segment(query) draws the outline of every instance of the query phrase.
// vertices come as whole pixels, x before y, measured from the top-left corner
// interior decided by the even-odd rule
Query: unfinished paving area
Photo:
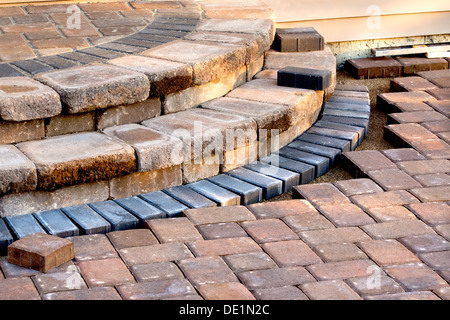
[[[74,244],[74,259],[45,273],[11,264],[4,255],[0,260],[0,299],[39,300],[73,299],[78,300],[164,300],[324,300],[331,299],[362,300],[406,299],[413,300],[450,300],[450,169],[449,70],[419,72],[413,77],[392,78],[391,92],[376,95],[377,108],[388,115],[386,126],[377,128],[392,148],[377,150],[357,150],[373,126],[368,125],[373,115],[370,106],[368,89],[354,81],[349,85],[333,85],[329,93],[308,92],[305,99],[275,85],[278,52],[264,54],[265,67],[253,80],[232,89],[227,97],[205,104],[204,110],[179,110],[159,119],[145,120],[146,126],[131,123],[106,129],[101,134],[92,130],[77,134],[77,144],[103,146],[95,150],[103,162],[85,161],[80,174],[68,177],[64,165],[49,169],[47,159],[59,156],[46,149],[46,139],[4,145],[4,154],[20,168],[1,189],[12,200],[11,187],[19,195],[32,189],[48,192],[69,186],[131,176],[153,169],[162,170],[162,163],[173,162],[172,173],[166,172],[167,179],[177,176],[177,184],[159,191],[105,201],[91,201],[83,205],[63,207],[59,210],[30,212],[5,216],[0,225],[1,247],[40,228],[43,232],[56,231]],[[177,114],[207,118],[219,110],[231,113],[220,120],[249,132],[278,123],[286,124],[285,146],[242,168],[217,168],[217,174],[189,181],[190,175],[172,174],[187,171],[180,168],[184,154],[170,160],[154,157],[149,168],[146,156],[156,153],[164,154],[164,149],[149,146],[136,137],[151,137],[152,141],[169,141],[163,127],[187,125]],[[177,65],[175,92],[185,90],[196,81],[199,86],[210,83],[211,78],[193,77],[193,73],[206,76],[197,60],[188,63],[199,68],[188,76],[186,70]],[[233,102],[241,98],[249,107],[271,106],[270,112],[279,116],[267,124],[268,114],[253,115],[252,122]],[[311,183],[338,164],[350,179]],[[237,8],[223,5],[202,8],[210,18],[227,18]],[[142,95],[138,88],[152,92],[150,81],[139,73],[130,73],[135,85],[126,89]],[[305,104],[322,110],[321,115],[309,114],[302,130],[290,129],[301,125],[294,115],[303,112]],[[239,14],[254,14],[255,10],[267,18],[267,8],[253,1]],[[247,48],[246,54],[233,53],[233,57],[243,57],[238,66],[246,66],[245,78],[251,74],[247,59],[252,51]],[[315,57],[308,62],[323,64],[328,54],[325,50],[309,53]],[[295,108],[273,102],[276,93],[291,100]],[[281,201],[264,201],[288,191],[292,192],[292,199]],[[246,150],[255,140],[250,134],[246,143],[225,151]],[[196,12],[190,1],[169,3]],[[67,136],[57,134],[53,141],[63,149]],[[101,165],[103,177],[84,174]],[[94,104],[75,101],[73,107],[99,108]],[[52,229],[53,221],[71,222],[58,230]],[[159,50],[165,50],[170,43],[161,49],[156,46],[148,57],[157,59]],[[56,102],[46,111],[57,115],[61,110]],[[25,208],[11,200],[9,208]],[[203,21],[205,28],[214,29],[214,24]],[[224,61],[229,61],[220,53],[214,54]],[[316,103],[325,94],[327,102]],[[118,64],[131,64],[125,60],[116,60]],[[212,134],[217,134],[227,126],[223,125]],[[266,87],[273,91],[264,95]],[[92,109],[80,111],[89,114]]]

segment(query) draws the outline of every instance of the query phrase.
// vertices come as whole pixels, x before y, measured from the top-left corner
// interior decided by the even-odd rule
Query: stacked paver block
[[[297,28],[281,29],[277,29],[274,42],[272,46],[275,50],[282,52],[301,52],[316,51],[323,50],[325,46],[324,39],[314,28],[309,27],[305,28]]]

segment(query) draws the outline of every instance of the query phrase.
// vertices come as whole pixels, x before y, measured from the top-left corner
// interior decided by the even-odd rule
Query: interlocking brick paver
[[[418,199],[406,191],[402,190],[396,191],[389,191],[381,193],[367,194],[351,196],[350,198],[352,202],[356,204],[365,210],[372,208],[387,207],[393,206],[404,205],[414,203],[419,203]]]
[[[308,201],[304,200],[298,200],[294,199],[280,202],[266,202],[257,204],[253,204],[246,207],[259,219],[288,217],[287,216],[306,214],[307,215],[317,213],[317,211]]]
[[[54,292],[42,295],[42,300],[91,300],[95,301],[102,300],[122,300],[116,289],[112,287],[96,287],[94,288],[66,291]]]
[[[234,254],[255,252],[262,251],[259,245],[249,237],[240,237],[238,238],[228,238],[209,240],[201,240],[193,242],[189,242],[187,245],[194,254],[194,255],[198,257],[209,256],[220,256]]]
[[[401,219],[401,220],[382,222],[376,224],[368,225],[361,226],[362,229],[374,239],[394,239],[409,236],[427,234],[435,234],[432,228],[423,222],[417,219]]]
[[[431,187],[416,189],[411,189],[410,192],[419,199],[423,202],[424,202],[450,201],[450,186],[439,186],[435,187]]]
[[[75,267],[69,272],[59,272],[44,274],[39,274],[32,277],[33,280],[40,294],[43,295],[52,292],[58,292],[70,290],[76,290],[87,289],[86,284],[82,277]]]
[[[137,282],[154,281],[174,279],[181,279],[185,277],[174,262],[161,262],[157,263],[138,265],[133,265],[130,269]]]
[[[345,195],[349,197],[350,196],[361,194],[381,192],[384,190],[370,179],[364,178],[360,179],[344,180],[334,182],[333,184]]]
[[[136,265],[175,261],[182,259],[185,259],[193,257],[192,253],[188,249],[184,244],[180,243],[167,243],[163,244],[159,244],[147,246],[127,248],[122,249],[118,250],[121,257],[128,266],[132,266]]]
[[[176,262],[193,285],[209,284],[214,283],[238,282],[236,275],[231,271],[221,258],[217,257],[200,257],[202,258],[188,259],[183,260]]]
[[[364,252],[359,249],[354,243],[347,243],[330,243],[318,245],[313,246],[314,251],[317,253],[324,262],[335,262],[342,261],[364,259],[368,259]]]
[[[205,240],[210,240],[222,238],[244,237],[248,235],[243,228],[239,224],[234,222],[228,223],[221,223],[201,225],[197,226],[197,230],[198,230]]]
[[[432,252],[439,251],[450,250],[450,243],[440,236],[435,234],[426,234],[424,235],[410,236],[398,239],[399,241],[409,249],[417,254],[417,253]]]
[[[295,266],[297,267],[290,267],[266,269],[261,270],[247,271],[239,273],[237,274],[242,283],[250,290],[264,289],[288,286],[298,285],[309,282],[314,282],[315,280],[313,276],[303,267]]]
[[[285,223],[278,219],[266,219],[264,220],[250,221],[241,223],[241,225],[254,240],[258,243],[262,243],[276,241],[295,240],[299,238]]]
[[[320,183],[322,184],[317,184],[303,185],[294,187],[294,194],[309,201],[310,202],[316,205],[330,205],[337,204],[350,203],[350,200],[333,185],[329,183]]]
[[[450,161],[442,159],[443,160],[429,160],[403,161],[397,162],[398,167],[405,172],[411,176],[428,174],[439,173],[445,173],[450,172]]]
[[[322,205],[318,206],[319,211],[333,223],[337,227],[351,227],[373,223],[374,223],[374,220],[357,206],[353,204],[337,204],[333,205]]]
[[[446,281],[444,280],[436,273],[424,264],[420,263],[414,263],[410,264],[407,264],[395,266],[389,266],[383,269],[399,283],[408,291],[420,291],[431,290],[436,289],[440,287],[447,287],[448,285]]]
[[[425,157],[412,148],[398,148],[400,149],[396,149],[382,150],[381,152],[392,161],[395,162],[411,161],[420,160],[425,160]]]
[[[92,235],[88,235],[75,237],[71,237],[67,238],[74,243],[75,256],[75,260],[73,260],[77,262],[89,260],[100,259],[114,258],[118,257],[117,252],[111,244],[106,235],[98,234],[94,234]]]
[[[416,219],[416,216],[410,211],[403,206],[392,206],[388,207],[371,208],[367,209],[367,213],[371,216],[378,222],[385,222],[397,220],[405,220]]]
[[[437,296],[433,293],[429,291],[417,291],[413,292],[398,293],[392,294],[387,294],[375,296],[371,296],[365,297],[365,299],[370,300],[440,300],[438,296]]]
[[[252,291],[253,295],[259,300],[284,300],[282,301],[291,300],[308,300],[308,297],[298,288],[294,286],[286,286],[282,287],[276,288],[261,289],[257,289]]]
[[[202,297],[207,300],[256,300],[254,296],[251,293],[243,284],[235,282],[231,282],[229,283],[215,283],[201,284],[196,286],[196,288],[199,292]]]
[[[450,300],[450,287],[446,287],[442,288],[439,288],[434,290],[434,291],[441,299],[446,300]]]
[[[450,176],[447,174],[440,173],[436,173],[434,174],[418,175],[414,176],[414,179],[418,181],[420,183],[425,187],[442,186],[446,185],[450,185]]]
[[[178,242],[189,242],[199,240],[203,240],[201,235],[190,221],[186,218],[172,218],[168,219],[159,219],[151,220],[147,221],[147,225],[154,233],[161,243]]]
[[[130,230],[114,231],[107,234],[108,238],[116,249],[121,249],[125,248],[143,246],[147,246],[151,245],[158,244],[158,241],[151,231],[144,229],[137,229],[135,230]]]
[[[188,280],[184,279],[172,279],[170,280],[165,280],[146,282],[127,284],[121,285],[117,287],[118,292],[124,300],[149,300],[172,299],[177,297],[196,294],[196,292]]]
[[[412,204],[407,207],[422,220],[428,224],[432,226],[439,224],[446,224],[450,223],[450,207],[447,203],[443,202],[437,202],[435,203],[431,202],[427,202],[429,203]]]
[[[379,265],[382,266],[412,263],[420,261],[416,256],[399,242],[396,240],[389,239],[387,240],[374,240],[362,242],[358,243],[359,247],[374,261]]]
[[[396,169],[395,164],[391,161],[379,151],[373,150],[366,150],[362,151],[357,151],[343,154],[344,158],[344,167],[348,169],[351,174],[355,177],[360,177],[370,171],[386,169]]]
[[[328,281],[322,281],[311,283],[307,283],[300,286],[300,287],[306,294],[311,300],[362,300],[360,296],[349,287],[344,281],[340,280],[330,280]]]
[[[404,291],[400,285],[388,276],[381,274],[375,276],[355,278],[346,279],[345,282],[356,292],[362,297],[389,294],[399,293]]]
[[[111,258],[113,259],[92,260],[86,261],[82,261],[78,263],[81,273],[89,286],[89,287],[102,286],[112,286],[135,282],[134,278],[126,266],[121,259],[117,258]]]
[[[353,243],[370,239],[370,237],[358,227],[343,227],[339,228],[334,228],[315,230],[304,231],[297,233],[303,241],[312,246],[323,244],[332,243],[338,243],[349,242]]]
[[[206,208],[197,209],[193,209],[185,210],[184,213],[192,222],[196,226],[207,224],[221,223],[232,222],[238,222],[250,220],[255,220],[255,216],[244,206],[232,206],[228,207]]]
[[[0,300],[39,300],[41,299],[39,294],[30,277],[21,277],[19,278],[15,278],[5,279],[0,281]]]
[[[335,280],[339,280],[357,277],[364,277],[372,275],[374,268],[377,268],[376,264],[370,260],[366,259],[359,260],[355,260],[336,262],[329,262],[321,264],[317,264],[305,267],[318,281]]]
[[[303,241],[299,240],[287,240],[289,241],[271,242],[262,244],[261,246],[274,260],[280,267],[297,266],[302,266],[309,265],[322,262],[321,260]]]
[[[236,254],[228,255],[223,257],[224,260],[228,265],[235,273],[252,270],[267,269],[272,268],[276,268],[277,264],[269,257],[267,253],[261,252],[250,252],[252,253]]]
[[[295,232],[305,231],[310,230],[319,229],[334,228],[333,224],[317,211],[311,211],[313,212],[308,212],[290,215],[283,218],[282,220]]]
[[[370,171],[366,174],[384,189],[384,190],[389,191],[398,190],[402,190],[421,187],[421,184],[414,179],[410,176],[401,170],[397,169],[384,169],[380,170]]]
[[[419,254],[419,258],[426,264],[431,268],[434,270],[445,270],[450,268],[450,250],[446,250],[448,251],[444,251],[425,253]]]

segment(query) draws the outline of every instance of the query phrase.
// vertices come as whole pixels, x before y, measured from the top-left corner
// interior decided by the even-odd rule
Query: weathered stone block
[[[0,118],[9,121],[22,121],[40,119],[51,117],[60,114],[62,109],[60,98],[56,91],[32,79],[23,77],[0,78]]]
[[[8,262],[24,267],[31,268],[42,272],[46,272],[60,265],[73,259],[74,257],[74,244],[69,240],[41,233],[35,233],[35,234],[25,237],[11,244],[8,248]]]
[[[35,163],[38,174],[38,188],[42,190],[53,190],[62,187],[104,180],[108,180],[114,177],[120,176],[136,171],[136,161],[133,147],[117,139],[113,139],[99,133],[80,133],[50,138],[45,140],[20,143],[16,146]]]
[[[92,113],[87,113],[72,115],[60,115],[50,118],[46,122],[45,129],[47,137],[62,135],[73,133],[91,131],[95,131],[95,114],[91,112]]]
[[[0,194],[25,192],[28,191],[35,190],[37,185],[37,175],[35,166],[28,158],[15,147],[11,145],[0,145]]]
[[[148,98],[150,90],[150,84],[148,78],[145,74],[127,69],[105,64],[90,65],[41,73],[36,75],[35,79],[51,87],[59,94],[67,112],[71,114],[78,113],[115,106],[131,104],[143,101]]]
[[[33,140],[37,140],[42,139],[45,135],[45,127],[43,118],[38,120],[35,120],[20,122],[0,121],[0,144],[5,144],[16,143]]]

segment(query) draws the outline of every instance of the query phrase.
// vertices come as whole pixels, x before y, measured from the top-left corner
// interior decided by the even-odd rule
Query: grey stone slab
[[[316,167],[316,178],[321,176],[330,170],[330,159],[325,157],[320,156],[310,153],[287,147],[282,148],[278,151],[280,155],[291,159],[313,165]]]
[[[133,215],[118,204],[110,199],[106,201],[96,202],[88,205],[98,213],[104,218],[111,223],[112,231],[132,229],[137,227],[140,221]]]
[[[343,124],[360,127],[364,128],[365,132],[366,137],[369,131],[369,120],[366,119],[352,118],[337,116],[328,116],[324,115],[320,120],[324,121]]]
[[[347,117],[365,119],[369,120],[370,116],[370,114],[365,112],[352,111],[336,109],[328,109],[328,108],[323,110],[323,115],[331,115],[336,116]]]
[[[3,64],[0,64],[0,77],[17,77],[24,76],[24,74],[23,74],[10,65],[5,63],[1,63]]]
[[[263,199],[270,199],[275,197],[281,194],[283,185],[281,180],[276,179],[253,171],[243,168],[238,168],[228,172],[227,174],[239,179],[261,187],[263,190]]]
[[[300,184],[306,184],[314,180],[315,176],[315,166],[307,164],[287,158],[280,156],[276,154],[272,154],[259,160],[262,163],[269,164],[273,166],[277,167],[300,174]]]
[[[60,237],[79,236],[79,230],[77,226],[60,210],[56,209],[57,210],[52,210],[34,213],[34,217],[39,221],[49,234]]]
[[[180,186],[171,187],[162,191],[166,193],[177,200],[183,203],[191,208],[197,208],[214,207],[218,205],[213,201],[204,196],[188,187],[184,185]]]
[[[156,192],[147,193],[140,196],[141,198],[160,209],[167,213],[168,218],[179,216],[185,210],[190,208],[161,191],[154,191]]]
[[[25,214],[27,215],[10,216],[3,218],[17,239],[20,239],[28,235],[36,233],[47,233],[35,218],[34,218],[32,214]]]
[[[368,104],[352,104],[340,102],[330,102],[328,101],[324,104],[324,108],[337,109],[351,111],[356,111],[370,113],[370,105]]]
[[[130,212],[137,217],[140,221],[141,225],[144,225],[145,221],[153,219],[166,218],[167,214],[160,209],[152,205],[138,197],[130,197],[126,198],[113,200],[118,204]]]
[[[357,133],[359,138],[358,141],[358,145],[360,145],[363,141],[366,136],[365,133],[365,129],[362,127],[354,126],[332,122],[320,120],[313,125],[316,127],[320,127],[332,129],[336,130],[345,131],[356,133]]]
[[[77,206],[68,207],[60,209],[80,228],[80,234],[85,235],[103,233],[107,233],[111,231],[111,227],[110,223],[91,208],[87,205],[79,205]]]
[[[0,219],[0,256],[5,255],[6,255],[8,245],[12,243],[14,239],[5,222],[3,219]]]
[[[369,98],[362,97],[364,98],[358,97],[352,97],[340,95],[334,95],[327,100],[330,102],[339,102],[351,104],[370,104]]]
[[[25,60],[17,61],[10,64],[12,64],[28,73],[33,75],[42,72],[53,70],[54,69],[35,59],[31,59],[33,60]]]
[[[304,141],[320,145],[339,149],[343,152],[345,152],[350,151],[350,147],[351,145],[350,141],[333,138],[314,134],[306,133],[304,133],[295,140],[298,140]]]
[[[342,153],[340,149],[333,148],[319,145],[311,143],[304,141],[296,140],[288,145],[288,147],[300,150],[306,152],[321,156],[326,157],[330,159],[330,166],[333,167],[336,165]]]
[[[323,127],[313,126],[306,132],[309,133],[316,134],[318,135],[347,140],[351,142],[351,150],[354,150],[358,144],[359,138],[359,134],[354,132],[344,131],[333,129]]]
[[[66,59],[62,57],[56,56],[45,56],[38,59],[36,60],[42,62],[43,62],[49,65],[53,68],[57,69],[61,69],[73,67],[79,65],[79,64],[72,60]]]
[[[224,174],[222,174],[209,178],[208,180],[222,187],[240,195],[241,197],[241,205],[247,205],[255,203],[258,203],[262,201],[263,189],[261,188],[228,175]]]
[[[283,181],[283,192],[290,192],[293,187],[300,184],[300,177],[301,177],[300,173],[295,172],[291,171],[278,167],[268,164],[260,162],[256,162],[244,166],[245,168],[277,179]]]
[[[201,180],[187,185],[188,187],[210,199],[217,203],[220,206],[228,206],[239,205],[241,201],[241,197],[238,195],[215,184],[209,181],[205,180]]]

